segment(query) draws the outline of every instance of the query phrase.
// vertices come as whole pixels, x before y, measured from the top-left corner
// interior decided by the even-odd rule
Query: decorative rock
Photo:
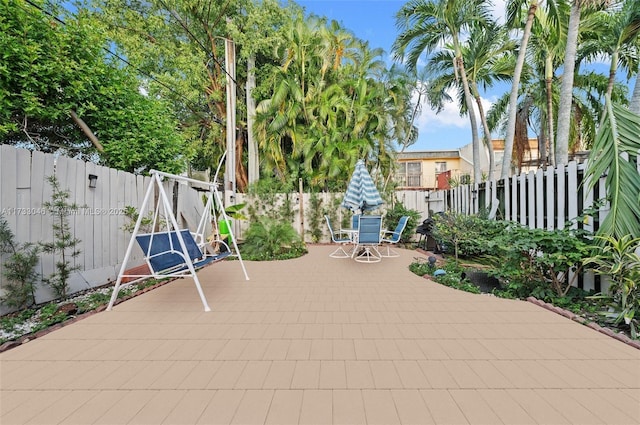
[[[446,271],[442,269],[438,269],[434,271],[433,276],[437,276],[446,275]]]

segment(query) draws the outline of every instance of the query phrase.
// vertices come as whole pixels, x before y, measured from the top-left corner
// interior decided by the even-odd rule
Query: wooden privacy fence
[[[149,178],[97,165],[93,163],[22,149],[7,145],[0,145],[0,210],[19,243],[30,243],[49,242],[53,240],[52,216],[43,205],[51,201],[52,189],[46,177],[55,175],[62,189],[70,192],[69,203],[76,203],[80,208],[68,217],[73,236],[81,240],[78,248],[80,252],[73,265],[81,268],[69,278],[70,293],[107,283],[116,279],[131,234],[122,228],[131,221],[123,214],[126,206],[140,207]],[[204,206],[197,191],[185,186],[167,187],[167,192],[173,194],[179,219],[185,226],[195,229]],[[55,269],[56,256],[40,253],[40,260],[36,271],[43,277],[49,277]],[[42,285],[37,285],[36,302],[45,302],[54,298],[52,291]],[[132,263],[142,264],[142,252],[135,251]],[[89,188],[89,175],[97,176],[95,188]],[[0,261],[0,292],[4,282],[3,269]],[[5,313],[4,307],[0,307],[0,314]]]

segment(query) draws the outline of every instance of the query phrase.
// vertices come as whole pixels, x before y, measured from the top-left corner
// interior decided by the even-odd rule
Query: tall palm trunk
[[[568,27],[565,57],[560,93],[559,107],[558,112],[558,121],[556,137],[555,158],[556,164],[566,164],[568,161],[568,153],[573,95],[573,86],[577,47],[578,32],[580,24],[581,0],[573,0],[570,15]]]
[[[495,156],[491,138],[491,134],[486,117],[479,93],[475,82],[472,82],[472,86],[474,97],[475,98],[483,128],[484,136],[485,143],[487,147],[489,155],[489,166],[488,181],[492,181],[494,177],[495,160]]]
[[[547,111],[547,126],[546,139],[549,143],[550,151],[554,148],[554,130],[555,126],[553,116],[554,118],[552,85],[553,73],[553,65],[551,56],[547,55],[545,63],[545,85],[546,89]],[[548,161],[544,158],[545,163]]]
[[[640,115],[640,65],[636,74],[636,79],[633,94],[629,105],[629,109],[636,114]]]
[[[481,170],[480,157],[479,140],[477,126],[477,121],[473,107],[473,102],[468,80],[461,53],[456,56],[456,65],[459,69],[464,91],[466,103],[470,121],[472,136],[472,149],[474,173],[474,183],[480,183],[482,179],[482,174]]]
[[[513,152],[513,147],[515,132],[517,109],[517,102],[521,75],[524,64],[528,41],[530,37],[534,18],[538,5],[538,0],[531,0],[527,16],[525,27],[522,38],[513,78],[512,87],[509,100],[509,109],[502,166],[500,179],[508,178],[511,173],[511,160]]]
[[[616,75],[618,66],[619,54],[617,49],[611,54],[611,62],[609,74],[609,79],[606,94],[610,99],[612,93]]]

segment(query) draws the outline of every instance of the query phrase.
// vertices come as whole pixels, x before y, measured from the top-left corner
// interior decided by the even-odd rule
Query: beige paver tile
[[[425,340],[417,340],[418,345],[423,352],[426,359],[429,360],[445,360],[450,358],[446,351],[443,348],[439,340],[433,339],[429,339]]]
[[[286,357],[287,360],[309,360],[311,347],[311,340],[305,339],[300,340],[292,340],[289,346]]]
[[[469,424],[469,422],[454,400],[449,391],[431,390],[421,390],[420,392],[424,401],[427,406],[432,417],[437,424]]]
[[[227,343],[228,340],[216,339],[206,341],[205,344],[198,348],[192,355],[191,359],[196,360],[215,360],[220,352],[224,347]]]
[[[237,359],[242,360],[262,360],[269,344],[269,340],[249,340],[243,352]]]
[[[224,362],[220,361],[199,361],[188,374],[186,374],[184,379],[178,384],[177,389],[199,390],[206,389],[209,383],[220,368]]]
[[[375,339],[374,342],[376,350],[378,354],[380,360],[392,360],[402,358],[402,355],[395,342],[393,339]]]
[[[100,416],[94,423],[97,425],[108,425],[128,423],[144,407],[146,403],[154,397],[157,393],[157,391],[142,390],[135,390],[131,391],[123,391],[124,395],[117,403],[113,405]]]
[[[619,391],[615,389],[592,389],[591,392],[601,399],[605,400],[612,405],[618,410],[633,418],[640,418],[640,389],[633,390],[637,397],[635,398],[631,397],[623,391]]]
[[[198,419],[196,423],[204,425],[230,424],[245,393],[245,390],[217,390],[207,404],[206,407]]]
[[[391,394],[395,403],[395,407],[401,423],[404,425],[414,424],[415,425],[422,425],[435,424],[435,423],[419,391],[417,390],[391,390]]]
[[[424,353],[418,344],[415,339],[402,339],[394,341],[401,355],[401,358],[407,360],[426,360]]]
[[[315,339],[311,341],[311,346],[309,354],[309,360],[333,360],[333,340],[323,339]]]
[[[333,346],[333,360],[356,360],[356,353],[355,349],[354,340],[336,339],[332,340]]]
[[[155,389],[172,390],[178,389],[179,386],[184,380],[199,363],[198,361],[186,361],[180,362],[176,361],[171,363],[164,373],[162,374],[147,387],[150,389]]]
[[[207,385],[205,389],[233,389],[236,383],[246,366],[247,361],[223,361],[222,363]]]
[[[417,361],[403,360],[393,362],[404,389],[419,389],[430,388],[430,385]]]
[[[568,419],[570,423],[574,423],[584,425],[593,425],[606,423],[606,418],[601,418],[597,416],[592,412],[587,409],[572,397],[569,393],[564,390],[552,389],[536,389],[535,392],[555,409]]]
[[[541,424],[567,424],[569,423],[565,417],[534,390],[532,389],[508,389],[508,395],[515,400],[536,423]]]
[[[376,388],[368,361],[345,361],[345,367],[347,382],[347,387],[350,389],[369,389]]]
[[[431,388],[438,389],[438,388],[443,389],[458,388],[458,384],[454,378],[449,372],[447,368],[443,365],[443,361],[435,360],[428,360],[424,361],[417,361],[422,370],[424,375],[429,383]]]
[[[347,389],[346,380],[345,361],[330,361],[326,360],[320,362],[320,366],[319,389]]]
[[[361,390],[333,390],[333,424],[338,425],[366,425],[366,419]]]
[[[455,402],[466,418],[474,418],[469,420],[477,423],[492,424],[499,424],[503,423],[491,406],[480,394],[477,390],[461,389],[460,390],[452,389],[448,391]]]
[[[362,330],[362,325],[358,324],[346,323],[343,322],[342,327],[342,337],[346,339],[363,339],[364,337]]]
[[[152,397],[138,412],[131,420],[131,423],[143,425],[143,424],[154,425],[162,423],[165,419],[184,396],[186,392],[185,390],[164,390],[160,391],[157,391]]]
[[[332,404],[332,391],[328,390],[304,390],[299,422],[300,425],[306,424],[311,425],[332,424],[333,419]]]
[[[297,361],[291,383],[291,389],[316,389],[318,388],[320,372],[320,361]]]
[[[640,404],[636,404],[635,409],[631,408],[627,409],[618,409],[616,406],[617,402],[610,403],[608,399],[599,394],[599,390],[581,389],[566,389],[565,392],[597,417],[601,419],[603,423],[620,424],[627,424],[640,423]],[[640,386],[638,390],[640,391]]]
[[[504,424],[512,424],[533,425],[538,423],[532,416],[528,414],[526,410],[513,398],[510,395],[510,391],[506,390],[481,389],[476,391],[492,409]]]
[[[263,356],[263,360],[285,360],[288,352],[291,341],[286,339],[274,339],[270,341],[270,342]]]
[[[184,390],[184,396],[179,400],[178,400],[173,408],[161,423],[169,425],[187,425],[196,423],[216,393],[216,390]]]
[[[367,422],[368,425],[376,425],[374,424],[386,425],[401,424],[400,419],[397,414],[395,404],[390,390],[363,390],[362,394]]]
[[[456,382],[459,388],[463,389],[466,388],[484,388],[485,384],[480,378],[469,366],[466,361],[460,360],[443,360],[441,363],[446,369]]]
[[[264,424],[273,398],[274,390],[247,390],[244,395],[237,408],[234,417],[230,423],[239,425],[260,424]]]
[[[375,342],[372,340],[353,340],[354,348],[357,360],[376,360],[380,359],[380,358],[376,349]]]
[[[305,324],[303,333],[302,338],[309,339],[319,339],[323,338],[324,328],[324,324],[319,324],[314,323],[310,324]]]
[[[248,361],[247,363],[235,384],[235,389],[262,389],[267,375],[271,367],[271,361]]]
[[[265,423],[267,425],[297,425],[299,420],[301,410],[303,395],[303,390],[275,390],[269,409]]]
[[[296,365],[296,361],[273,361],[264,381],[263,386],[264,389],[290,389]]]

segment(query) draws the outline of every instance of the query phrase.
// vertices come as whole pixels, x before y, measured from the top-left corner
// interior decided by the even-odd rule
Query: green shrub
[[[245,259],[259,261],[264,260],[285,259],[296,258],[306,253],[306,247],[297,232],[289,222],[280,222],[273,219],[264,217],[258,221],[253,221],[246,232],[244,242],[242,246],[242,254]]]
[[[20,309],[31,305],[35,303],[35,286],[39,275],[36,273],[35,268],[39,260],[37,247],[31,244],[20,244],[15,241],[15,237],[4,217],[0,214],[0,253],[9,255],[4,264],[3,274],[6,281],[3,286],[4,293],[0,299],[1,302],[9,307]]]
[[[629,327],[632,337],[636,338],[640,337],[640,256],[636,253],[640,245],[640,238],[632,238],[629,234],[618,239],[608,236],[596,236],[599,240],[603,241],[605,245],[595,247],[593,255],[585,260],[585,264],[594,270],[598,274],[608,276],[611,281],[611,285],[607,294],[602,294],[594,298],[604,299],[608,302],[609,310],[605,314],[606,318],[615,325],[621,325],[623,321]]]
[[[420,220],[421,215],[418,211],[406,208],[403,204],[396,202],[393,207],[393,208],[387,211],[384,217],[384,221],[383,225],[386,230],[394,231],[399,221],[402,216],[408,216],[409,218],[400,239],[400,243],[409,243],[415,232],[416,228]]]

